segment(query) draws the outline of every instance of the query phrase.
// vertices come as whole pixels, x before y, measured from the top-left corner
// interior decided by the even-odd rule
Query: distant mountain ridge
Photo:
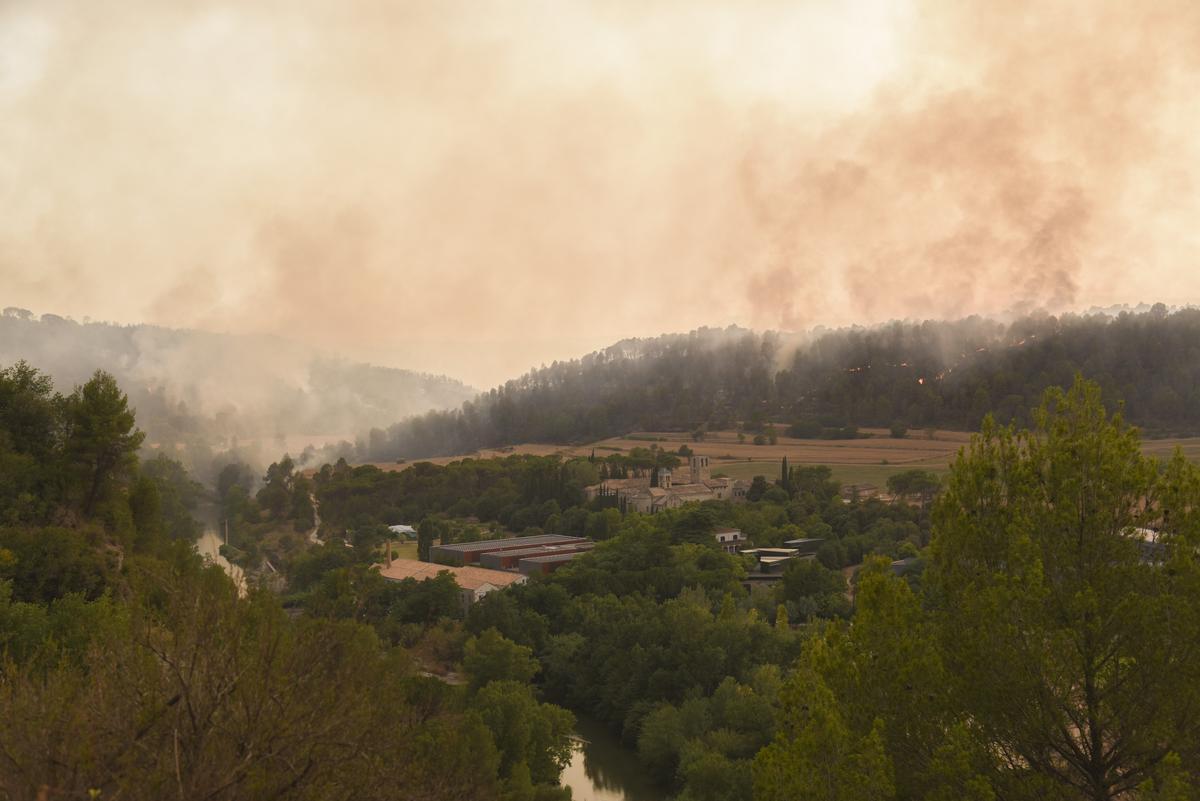
[[[901,423],[913,427],[975,429],[986,414],[1025,424],[1047,386],[1069,386],[1077,372],[1099,383],[1109,403],[1123,402],[1126,418],[1154,434],[1200,434],[1200,309],[1171,310],[1158,303],[1146,311],[1053,316],[1040,314],[1005,322],[976,317],[955,321],[896,322],[874,327],[818,331],[805,338],[771,332],[758,333],[734,327],[627,340],[580,358],[532,371],[451,411],[436,411],[371,432],[353,456],[372,461],[447,455],[525,442],[567,443],[592,441],[637,430],[689,430],[746,424],[752,430],[772,420],[800,432]]]
[[[112,373],[129,396],[149,445],[175,451],[217,452],[245,446],[247,442],[269,442],[275,459],[282,451],[281,442],[306,435],[319,439],[353,438],[354,433],[431,410],[455,408],[478,392],[457,379],[327,357],[297,343],[277,337],[225,334],[143,325],[79,322],[47,313],[39,318],[22,309],[8,308],[0,316],[0,366],[23,359],[49,374],[63,392],[86,380],[97,368]]]

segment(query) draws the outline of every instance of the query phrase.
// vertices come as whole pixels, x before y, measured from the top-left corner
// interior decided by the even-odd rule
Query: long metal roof
[[[561,535],[534,535],[530,536],[510,538],[495,540],[484,540],[467,543],[457,543],[432,546],[437,549],[462,553],[474,553],[530,547],[539,545],[543,546],[547,545],[586,542],[586,538],[572,537]]]
[[[494,554],[505,558],[525,556],[553,555],[564,552],[575,552],[592,547],[593,543],[585,541],[583,542],[560,543],[526,548],[522,548],[502,551]]]
[[[533,556],[524,558],[520,560],[519,565],[526,563],[542,564],[569,561],[580,555],[581,552],[572,552],[568,553],[563,553],[540,556]]]

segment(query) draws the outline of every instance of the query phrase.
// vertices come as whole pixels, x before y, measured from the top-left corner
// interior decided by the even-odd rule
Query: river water
[[[576,730],[578,736],[571,762],[562,772],[561,783],[572,788],[573,801],[665,801],[668,795],[652,782],[633,752],[627,749],[599,722],[579,715]]]
[[[245,593],[245,580],[242,568],[229,562],[219,552],[221,541],[215,528],[208,528],[196,542],[196,549],[202,557],[222,567],[233,580],[241,592]]]
[[[632,751],[628,749],[598,721],[578,715],[576,729],[575,748],[570,762],[561,775],[561,783],[572,788],[573,801],[666,801],[668,795],[653,783]],[[229,574],[241,591],[245,593],[245,579],[241,568],[228,562],[219,552],[221,540],[215,528],[208,528],[196,543],[196,549],[203,557],[220,566]]]

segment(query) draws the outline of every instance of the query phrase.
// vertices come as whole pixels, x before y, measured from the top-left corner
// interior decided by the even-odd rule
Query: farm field
[[[736,431],[711,432],[702,442],[693,442],[688,434],[680,432],[643,432],[577,446],[560,446],[534,443],[499,449],[487,449],[464,455],[417,460],[445,464],[465,458],[493,458],[516,454],[576,456],[589,456],[594,449],[597,457],[628,452],[634,448],[655,445],[673,452],[685,444],[697,454],[709,456],[713,472],[722,472],[736,478],[749,478],[759,474],[773,476],[779,472],[781,460],[786,456],[791,464],[827,464],[834,468],[835,477],[846,483],[877,483],[893,473],[918,467],[938,472],[944,471],[959,448],[968,441],[970,435],[960,432],[937,432],[931,440],[923,434],[904,439],[892,439],[882,429],[868,438],[852,440],[809,440],[780,437],[775,445],[757,446],[748,441],[739,443]],[[400,463],[373,463],[382,470],[402,470],[414,462]]]
[[[945,473],[960,449],[970,441],[970,432],[936,430],[931,438],[923,431],[913,432],[905,439],[892,439],[885,429],[862,429],[869,437],[851,440],[813,440],[779,437],[775,445],[755,446],[748,440],[740,443],[734,431],[710,432],[702,442],[693,442],[689,434],[682,432],[640,432],[576,446],[531,443],[500,449],[487,449],[470,454],[419,460],[445,464],[465,458],[495,458],[513,454],[587,456],[594,450],[597,458],[655,444],[672,452],[685,444],[697,454],[709,456],[713,472],[747,480],[761,474],[773,479],[779,474],[782,458],[786,456],[791,465],[829,465],[834,478],[844,484],[872,484],[883,487],[889,476],[911,469],[923,469],[939,474]],[[1162,458],[1169,458],[1178,446],[1190,460],[1200,462],[1200,437],[1143,440],[1143,452]],[[402,470],[414,461],[402,464],[375,463],[382,470]]]
[[[926,470],[940,476],[947,472],[948,465],[899,466],[895,465],[851,465],[829,465],[833,478],[844,485],[857,484],[869,484],[881,487],[885,487],[888,477],[907,470],[918,469]],[[781,468],[781,461],[753,461],[753,462],[719,463],[713,466],[713,473],[717,475],[726,475],[732,478],[749,480],[758,475],[763,475],[772,480],[779,476]],[[789,458],[789,465],[796,466],[800,465]]]
[[[1143,440],[1142,447],[1143,452],[1164,459],[1168,459],[1173,455],[1176,448],[1180,448],[1189,460],[1195,462],[1200,462],[1200,437],[1191,437],[1189,438],[1171,438],[1148,440]]]
[[[418,558],[418,547],[416,541],[407,541],[393,540],[393,555],[397,558],[415,560]]]

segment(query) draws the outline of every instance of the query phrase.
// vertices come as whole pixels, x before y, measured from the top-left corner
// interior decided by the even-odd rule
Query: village
[[[432,579],[444,571],[451,574],[460,588],[464,610],[494,591],[525,582],[531,577],[549,574],[596,546],[590,538],[555,534],[537,534],[471,542],[436,544],[430,548],[429,561],[393,557],[391,543],[380,571],[383,578],[393,581]],[[630,477],[606,478],[584,489],[587,500],[608,499],[623,513],[653,514],[688,504],[709,501],[746,502],[752,481],[711,475],[709,456],[692,454],[685,469],[661,468]],[[742,585],[748,590],[780,581],[788,564],[795,560],[815,559],[823,538],[804,538],[785,541],[781,547],[747,547],[746,535],[737,528],[717,527],[711,532],[717,546],[727,554],[753,557],[753,567],[748,569]],[[841,488],[844,503],[881,496],[874,485],[852,485]],[[404,524],[391,527],[395,534],[415,538],[415,529]],[[897,574],[903,573],[909,560],[898,560],[892,567]]]

